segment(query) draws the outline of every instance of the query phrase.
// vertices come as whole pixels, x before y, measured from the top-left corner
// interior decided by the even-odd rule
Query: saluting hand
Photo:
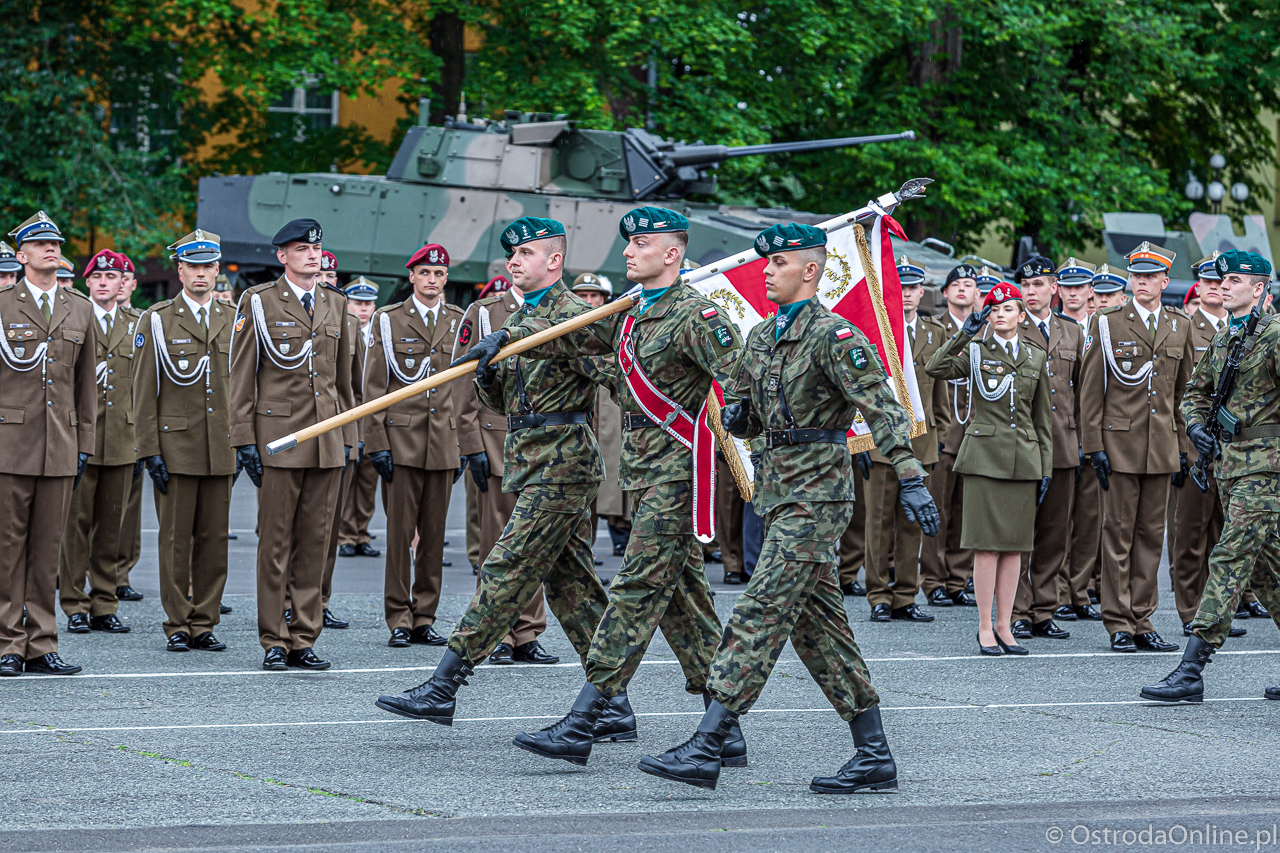
[[[971,337],[975,336],[982,328],[986,321],[993,307],[988,305],[979,312],[971,313],[962,326],[962,332]]]

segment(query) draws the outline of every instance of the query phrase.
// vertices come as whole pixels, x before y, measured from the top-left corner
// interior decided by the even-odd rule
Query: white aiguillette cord
[[[265,321],[265,316],[260,295],[253,292],[250,296],[250,308],[259,342],[259,350],[265,350],[270,360],[278,367],[284,370],[291,370],[299,368],[305,358],[310,365],[313,353],[312,341],[308,339],[303,339],[300,351],[295,355],[288,356],[279,351],[274,344]]]
[[[1115,362],[1109,327],[1109,318],[1104,314],[1097,312],[1099,338],[1109,370],[1123,384],[1130,386],[1136,386],[1145,381],[1150,389],[1151,383],[1151,377],[1154,367],[1154,346],[1152,360],[1145,363],[1135,372],[1129,373],[1122,371]],[[1106,389],[1106,376],[1104,372],[1104,393]]]
[[[975,386],[983,398],[991,403],[1008,393],[1011,413],[1015,410],[1014,381],[1015,375],[1012,369],[997,385],[995,389],[988,389],[982,381],[981,372],[981,346],[976,340],[969,344],[970,367],[972,379],[970,385],[971,391]],[[972,404],[970,399],[970,409],[972,412]]]
[[[207,351],[189,372],[180,371],[172,361],[164,343],[165,334],[162,321],[158,313],[153,310],[150,316],[150,325],[157,366],[157,394],[159,393],[161,370],[174,384],[185,387],[194,384],[199,378],[200,374],[204,374],[206,388],[209,384],[209,371],[210,357]]]
[[[44,373],[44,357],[48,348],[48,340],[41,342],[36,346],[34,353],[30,357],[20,358],[13,353],[6,336],[0,334],[0,357],[14,370],[18,372],[26,372],[32,370],[39,361],[42,368],[42,377]],[[3,321],[0,317],[0,328],[3,328]]]
[[[387,382],[393,373],[401,383],[406,385],[413,384],[425,378],[430,373],[431,363],[429,355],[424,345],[424,357],[416,372],[411,375],[405,374],[401,369],[395,357],[392,339],[391,321],[387,312],[382,310],[379,315],[379,331],[385,360],[388,370]]]

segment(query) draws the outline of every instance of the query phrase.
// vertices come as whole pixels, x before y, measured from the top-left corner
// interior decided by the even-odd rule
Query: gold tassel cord
[[[724,428],[721,417],[721,408],[714,389],[708,392],[708,423],[727,462],[742,499],[748,503],[752,500],[753,486],[732,439]]]

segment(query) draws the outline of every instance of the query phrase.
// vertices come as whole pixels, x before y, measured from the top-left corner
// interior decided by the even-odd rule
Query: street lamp
[[[1207,196],[1213,213],[1217,214],[1221,213],[1221,202],[1229,195],[1239,205],[1249,198],[1249,187],[1242,182],[1236,182],[1228,189],[1221,180],[1221,174],[1226,167],[1225,157],[1219,153],[1214,153],[1207,162],[1212,173],[1212,179],[1206,187],[1196,176],[1192,170],[1188,170],[1187,175],[1188,182],[1184,189],[1184,196],[1192,201],[1199,201]]]

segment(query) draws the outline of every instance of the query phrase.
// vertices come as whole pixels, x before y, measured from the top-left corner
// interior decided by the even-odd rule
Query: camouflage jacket
[[[911,416],[895,399],[877,352],[863,333],[813,300],[798,310],[779,339],[775,341],[775,324],[769,320],[758,324],[747,336],[744,353],[725,389],[726,402],[746,402],[749,412],[749,438],[774,430],[803,429],[847,430],[859,409],[863,412],[879,450],[902,478],[924,475],[910,448]],[[845,444],[815,442],[766,448],[755,476],[753,506],[759,514],[786,503],[854,500],[853,460]],[[784,400],[793,421],[789,423],[783,411]]]
[[[694,417],[709,393],[713,379],[724,384],[742,346],[735,328],[723,319],[715,305],[691,287],[676,284],[645,308],[641,301],[627,312],[618,313],[529,351],[527,355],[539,359],[613,355],[626,316],[638,316],[632,334],[637,363],[654,385]],[[692,480],[692,455],[686,448],[660,428],[652,427],[623,431],[619,484],[623,490],[636,490],[667,482]],[[506,326],[514,341],[549,327],[553,322],[543,317],[525,316],[519,323]],[[616,394],[624,414],[641,411],[622,376],[616,380]]]
[[[476,386],[480,401],[493,410],[510,415],[534,413],[574,412],[593,413],[595,405],[600,360],[588,358],[533,360],[518,356],[498,362],[497,378],[488,389]],[[504,492],[517,492],[531,484],[599,483],[604,476],[603,463],[591,424],[569,424],[508,431],[504,441],[502,487]],[[533,318],[555,324],[589,311],[590,307],[571,292],[562,281],[557,281],[534,308],[527,301],[507,318],[505,326],[516,326],[526,319]],[[522,400],[520,381],[524,384]]]
[[[1266,324],[1244,357],[1238,373],[1234,392],[1226,405],[1227,410],[1240,419],[1243,428],[1265,426],[1280,427],[1280,319],[1265,314],[1261,322]],[[1206,423],[1220,373],[1225,364],[1232,335],[1227,325],[1214,335],[1209,351],[1197,364],[1182,401],[1181,410],[1187,425]],[[1215,463],[1215,475],[1220,482],[1250,474],[1280,471],[1280,437],[1260,437],[1223,443],[1221,459]]]

